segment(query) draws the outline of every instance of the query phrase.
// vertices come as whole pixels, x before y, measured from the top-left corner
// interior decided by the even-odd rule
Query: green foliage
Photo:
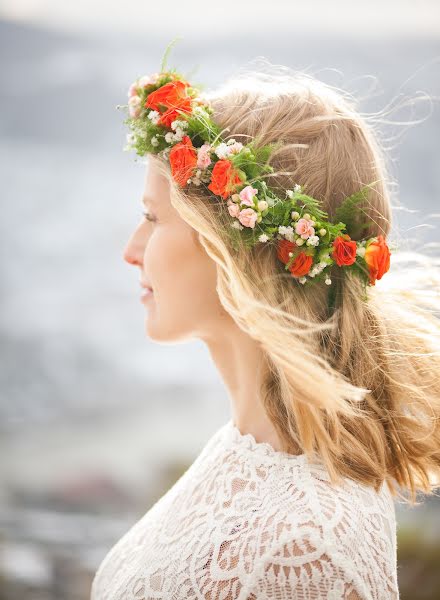
[[[377,182],[377,181],[365,186],[350,196],[346,197],[335,212],[336,219],[345,223],[347,232],[349,232],[351,237],[360,237],[363,231],[369,227],[371,219],[369,223],[365,218],[365,214],[363,214],[363,223],[359,222],[360,209],[359,204],[362,202],[368,203],[368,192]]]

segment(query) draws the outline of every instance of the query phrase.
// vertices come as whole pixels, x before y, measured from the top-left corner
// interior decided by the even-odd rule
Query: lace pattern
[[[373,600],[398,599],[396,552],[396,527],[393,497],[384,483],[379,493],[347,478],[341,486],[332,486],[326,469],[319,461],[311,463],[304,454],[296,456],[276,451],[267,443],[258,443],[251,434],[242,435],[231,419],[211,437],[187,471],[111,549],[98,568],[92,585],[91,600],[207,599],[212,600],[364,599]]]

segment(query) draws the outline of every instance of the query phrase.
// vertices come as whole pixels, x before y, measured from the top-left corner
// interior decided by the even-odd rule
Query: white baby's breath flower
[[[238,220],[233,220],[235,221],[231,224],[231,228],[232,227],[239,230],[245,229],[244,228]]]
[[[243,144],[238,142],[236,142],[233,144],[228,146],[229,148],[229,154],[238,154],[243,148]]]
[[[280,226],[279,225],[278,230],[280,234],[284,235],[287,240],[293,242],[294,232],[292,227],[290,226]]]
[[[356,254],[362,257],[364,257],[366,252],[366,250],[365,246],[359,246],[358,248],[357,246]]]
[[[332,282],[330,278],[328,276],[325,280],[325,284],[327,285],[331,285]]]
[[[175,132],[174,137],[175,141],[181,141],[184,135],[184,131],[179,127],[176,128],[176,134]]]
[[[152,110],[148,113],[147,118],[151,120],[153,124],[157,124],[158,121],[160,117],[160,113],[159,112],[155,110]]]
[[[301,284],[305,284],[307,280],[307,278],[305,277],[301,277],[300,276],[299,281]]]
[[[259,239],[260,242],[266,242],[270,239],[269,238],[266,234],[261,234],[258,239]]]
[[[167,143],[171,143],[175,140],[174,135],[172,132],[167,132],[165,136],[165,139]]]
[[[205,108],[198,105],[193,108],[193,114],[200,115],[198,116],[203,117],[208,118],[209,116]]]
[[[177,131],[177,128],[185,129],[188,125],[188,123],[187,122],[182,120],[177,119],[171,122],[171,129]]]
[[[223,159],[230,155],[230,150],[226,143],[220,143],[215,149],[214,151],[218,157],[218,158]]]
[[[156,136],[153,136],[151,139],[151,143],[153,146],[157,146],[159,145],[159,141]]]
[[[135,141],[135,137],[134,133],[131,132],[126,135],[126,140],[128,144],[133,144]]]
[[[299,184],[295,184],[294,189],[294,190],[296,193],[300,193],[302,190],[301,186]]]
[[[229,139],[226,143],[228,144],[226,145],[231,145],[236,143],[236,140],[234,139]]]
[[[293,190],[286,190],[286,196],[290,198],[292,198],[294,194]]]
[[[319,237],[315,235],[311,235],[307,240],[307,245],[313,246],[317,246],[319,243]]]

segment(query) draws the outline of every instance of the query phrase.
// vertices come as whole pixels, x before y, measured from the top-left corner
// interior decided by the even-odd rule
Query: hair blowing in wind
[[[334,483],[343,475],[378,489],[385,479],[392,493],[414,504],[419,491],[430,495],[440,483],[440,276],[437,260],[414,250],[405,254],[409,261],[401,260],[394,251],[386,280],[368,288],[365,299],[359,279],[334,267],[331,275],[335,303],[329,309],[330,288],[321,282],[307,289],[297,283],[278,260],[273,246],[262,244],[250,249],[243,246],[233,250],[228,242],[229,215],[225,204],[214,202],[205,186],[183,191],[172,182],[167,164],[151,155],[170,181],[173,205],[196,232],[198,241],[217,265],[217,289],[221,303],[242,329],[259,342],[264,352],[264,368],[255,376],[260,378],[264,408],[274,424],[287,452],[321,456]],[[331,86],[306,73],[266,64],[262,70],[247,70],[206,95],[214,109],[214,118],[228,136],[244,143],[255,137],[261,145],[282,140],[285,144],[274,152],[269,162],[275,170],[267,176],[267,185],[282,190],[289,187],[292,180],[306,186],[309,193],[320,202],[331,219],[342,199],[372,181],[377,182],[365,202],[359,206],[359,224],[368,224],[363,236],[389,235],[392,221],[391,187],[386,154],[380,141],[379,128],[382,114],[369,118],[358,111],[356,100],[347,92]]]

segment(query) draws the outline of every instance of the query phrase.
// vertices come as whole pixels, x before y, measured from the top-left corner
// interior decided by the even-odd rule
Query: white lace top
[[[398,599],[396,552],[396,525],[393,499],[386,485],[377,493],[371,488],[345,478],[343,486],[333,487],[323,465],[309,462],[305,455],[293,455],[275,450],[267,443],[257,443],[252,434],[243,435],[231,420],[214,433],[187,471],[113,547],[99,566],[92,583],[91,600],[205,599],[210,600],[364,599],[379,600]]]

